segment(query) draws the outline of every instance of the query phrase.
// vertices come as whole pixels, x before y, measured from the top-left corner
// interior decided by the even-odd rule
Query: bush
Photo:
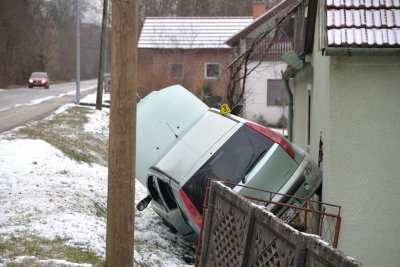
[[[210,82],[205,82],[200,90],[200,98],[204,103],[210,107],[219,108],[221,104],[222,98],[223,97],[214,95],[213,90],[212,84]]]
[[[262,114],[257,114],[259,115],[256,115],[255,119],[256,123],[257,123],[266,127],[267,127],[268,124],[267,121]]]
[[[282,115],[279,120],[278,119],[277,126],[280,128],[286,128],[287,124],[287,120],[286,116]]]

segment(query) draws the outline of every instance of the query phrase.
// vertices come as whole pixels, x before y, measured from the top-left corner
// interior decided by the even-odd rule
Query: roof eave
[[[281,12],[281,11],[290,6],[293,1],[291,0],[284,0],[269,10],[244,29],[233,36],[226,41],[226,44],[233,46],[237,43],[243,38],[256,29],[261,25],[273,18],[273,17]]]
[[[400,56],[400,49],[399,47],[395,48],[379,48],[375,47],[371,48],[365,47],[361,48],[359,47],[355,48],[349,47],[326,47],[323,51],[323,55],[328,56]]]
[[[318,6],[318,1],[316,0],[309,0],[308,10],[306,24],[306,31],[304,41],[304,55],[311,54],[311,52],[312,54],[314,41],[317,12]]]

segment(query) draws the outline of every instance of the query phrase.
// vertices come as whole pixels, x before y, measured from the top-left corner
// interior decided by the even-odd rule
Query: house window
[[[205,66],[205,79],[218,79],[220,75],[220,64],[218,63],[206,63]]]
[[[287,94],[283,87],[283,80],[268,80],[267,83],[267,106],[278,106],[287,105],[288,103],[288,99]]]
[[[179,79],[183,77],[183,64],[181,63],[169,63],[169,73],[170,77],[175,79]]]

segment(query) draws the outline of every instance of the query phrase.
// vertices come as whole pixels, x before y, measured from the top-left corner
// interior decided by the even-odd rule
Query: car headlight
[[[42,79],[41,83],[45,83],[47,81],[43,80]]]
[[[30,81],[28,82],[33,83],[33,80],[31,79],[28,80]]]

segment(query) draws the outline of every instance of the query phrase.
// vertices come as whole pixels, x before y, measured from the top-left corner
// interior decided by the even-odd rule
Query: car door
[[[180,188],[178,184],[171,178],[164,174],[158,170],[152,168],[149,171],[147,177],[147,184],[148,190],[152,198],[152,207],[155,212],[162,217],[166,224],[174,229],[190,240],[197,238],[197,234],[193,230],[188,224],[187,219],[183,214],[180,209],[179,204],[177,201],[177,195]]]

